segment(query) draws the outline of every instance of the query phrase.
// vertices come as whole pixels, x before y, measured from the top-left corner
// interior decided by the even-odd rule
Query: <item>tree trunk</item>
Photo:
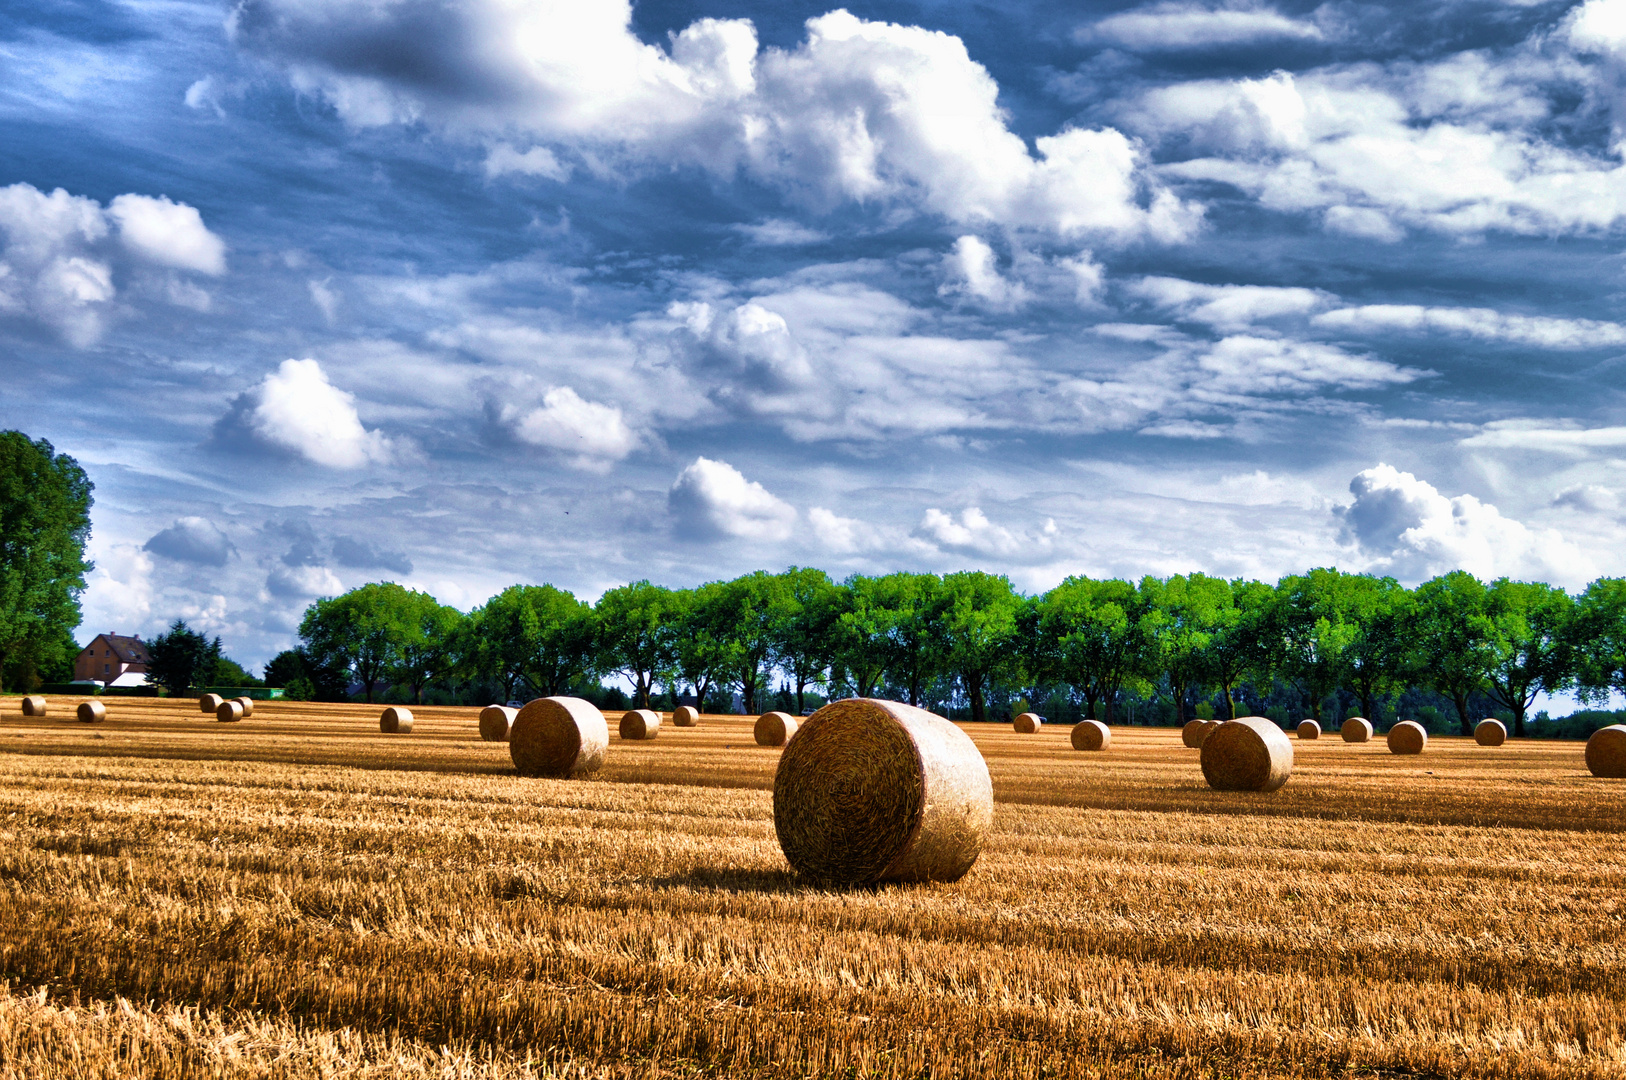
[[[919,678],[918,673],[912,673],[909,686],[909,704],[915,707],[919,707]]]
[[[1222,684],[1224,702],[1226,710],[1226,719],[1231,720],[1236,718],[1235,706],[1233,696],[1231,683],[1226,682]]]
[[[972,721],[978,723],[984,721],[984,706],[982,692],[982,684],[983,678],[981,672],[967,672],[965,677]]]
[[[1469,719],[1467,693],[1453,693],[1453,702],[1457,710],[1459,718],[1460,733],[1465,736],[1471,736],[1473,732]]]
[[[1176,711],[1176,726],[1182,726],[1186,723],[1185,706],[1185,701],[1187,690],[1186,685],[1182,682],[1177,681],[1171,677],[1170,683]]]
[[[1115,709],[1116,687],[1110,683],[1103,685],[1101,693],[1105,716],[1104,723],[1109,727],[1113,725]]]
[[[1514,717],[1514,733],[1515,737],[1523,737],[1525,733],[1525,716],[1527,705],[1521,700],[1515,703],[1513,707]]]

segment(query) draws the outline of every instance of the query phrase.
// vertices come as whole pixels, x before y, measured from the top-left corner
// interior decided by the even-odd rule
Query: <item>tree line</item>
[[[811,698],[885,695],[928,707],[963,706],[973,721],[988,718],[990,699],[1036,706],[1048,702],[1113,724],[1127,703],[1161,701],[1164,720],[1179,723],[1205,712],[1225,718],[1276,709],[1336,724],[1325,712],[1345,700],[1370,719],[1393,714],[1403,698],[1423,691],[1448,704],[1465,735],[1489,702],[1511,716],[1515,734],[1525,734],[1526,714],[1538,694],[1575,690],[1588,700],[1626,689],[1626,579],[1599,578],[1577,597],[1544,583],[1500,579],[1487,583],[1459,570],[1407,589],[1392,578],[1320,568],[1272,583],[1195,574],[1125,580],[1072,576],[1041,595],[1022,595],[1006,577],[982,572],[853,575],[837,583],[821,570],[795,567],[675,590],[641,580],[606,592],[592,605],[553,585],[514,585],[467,614],[395,583],[372,583],[311,604],[299,625],[301,644],[267,665],[266,681],[304,697],[341,699],[353,685],[367,701],[389,687],[415,703],[430,691],[472,701],[484,694],[505,700],[571,692],[620,675],[637,706],[689,697],[705,705],[737,693],[747,715],[763,711],[771,700],[800,712]]]

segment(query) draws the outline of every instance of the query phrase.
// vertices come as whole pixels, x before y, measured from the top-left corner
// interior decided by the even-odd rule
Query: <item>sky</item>
[[[0,421],[77,457],[97,486],[82,636],[154,632],[182,617],[252,666],[291,645],[310,601],[373,580],[397,580],[467,611],[510,584],[551,582],[586,598],[641,577],[677,587],[788,564],[851,572],[990,570],[1036,592],[1067,577],[1202,572],[1269,579],[1319,566],[1392,574],[1409,585],[1455,568],[1579,587],[1626,570],[1626,265],[1626,0],[1550,2],[1007,4],[520,0],[0,0]]]

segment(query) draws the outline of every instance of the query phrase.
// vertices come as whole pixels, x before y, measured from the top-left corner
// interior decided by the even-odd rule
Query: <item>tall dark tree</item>
[[[29,678],[55,643],[80,623],[79,599],[92,564],[83,557],[89,535],[93,485],[73,457],[56,453],[48,440],[33,440],[19,431],[0,431],[0,677],[17,668]]]
[[[176,619],[165,633],[146,641],[147,661],[147,682],[163,686],[171,697],[184,697],[208,684],[214,676],[221,654],[221,641],[218,636],[212,641],[188,627],[183,620]]]

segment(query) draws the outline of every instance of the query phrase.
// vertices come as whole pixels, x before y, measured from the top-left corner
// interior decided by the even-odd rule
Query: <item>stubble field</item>
[[[997,803],[994,839],[972,873],[957,884],[842,891],[805,887],[790,873],[773,836],[770,789],[779,751],[753,746],[749,720],[714,717],[643,744],[613,741],[607,769],[591,782],[555,782],[513,776],[506,745],[478,742],[475,709],[421,709],[412,735],[380,735],[376,707],[260,703],[252,720],[218,725],[186,702],[112,698],[106,724],[22,718],[17,698],[0,698],[0,1077],[1045,1076],[1249,1077],[1395,1076],[1626,1077],[1625,783],[1590,778],[1578,743],[1512,743],[1494,750],[1436,737],[1421,758],[1393,758],[1382,743],[1296,742],[1294,779],[1272,796],[1211,793],[1177,731],[1116,728],[1109,753],[1072,752],[1064,727],[1020,737],[1005,726],[966,727],[990,763]]]

